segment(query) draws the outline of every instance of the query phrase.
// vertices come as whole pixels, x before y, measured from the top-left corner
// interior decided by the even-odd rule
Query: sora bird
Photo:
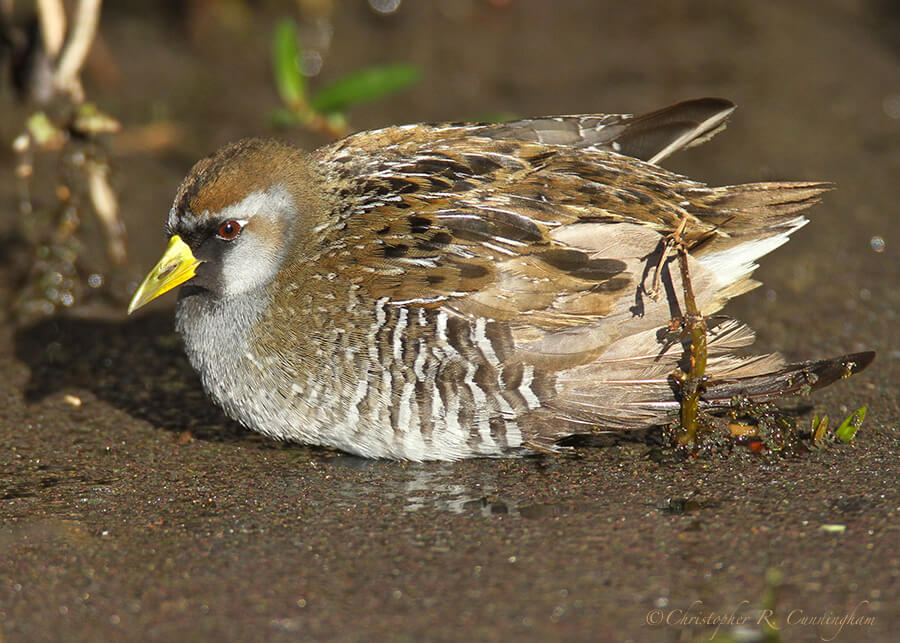
[[[418,124],[358,133],[309,153],[273,140],[249,139],[228,145],[195,165],[178,191],[167,221],[170,246],[133,296],[129,312],[181,283],[175,325],[208,394],[234,419],[268,436],[337,448],[361,456],[416,460],[447,460],[551,450],[566,436],[642,428],[673,421],[680,409],[676,376],[686,348],[669,322],[682,316],[682,274],[665,251],[667,240],[678,230],[700,314],[711,316],[730,299],[759,285],[751,279],[758,258],[778,247],[808,221],[800,214],[831,186],[821,182],[781,182],[709,187],[657,166],[673,152],[702,142],[723,128],[735,105],[725,100],[708,98],[684,102],[646,115],[590,115],[547,117],[496,124]],[[707,375],[699,405],[708,411],[727,407],[736,395],[759,400],[821,386],[867,366],[873,353],[788,365],[778,356],[741,353],[753,340],[752,330],[735,320],[709,322]]]

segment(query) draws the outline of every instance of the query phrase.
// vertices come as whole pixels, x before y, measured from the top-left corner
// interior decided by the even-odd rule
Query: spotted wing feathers
[[[664,421],[678,406],[671,378],[684,354],[683,342],[664,336],[668,322],[682,314],[682,277],[670,259],[662,271],[663,297],[652,300],[646,294],[666,236],[685,222],[683,237],[691,248],[689,266],[700,310],[713,315],[731,298],[757,285],[750,278],[756,259],[782,244],[805,220],[800,213],[831,186],[815,182],[765,183],[711,188],[655,166],[676,150],[701,143],[723,128],[734,104],[718,99],[700,99],[641,116],[605,115],[540,118],[495,125],[454,125],[388,129],[356,135],[318,152],[316,160],[334,189],[336,252],[331,256],[336,270],[349,262],[362,269],[361,286],[373,300],[428,310],[461,326],[477,350],[466,358],[466,367],[483,374],[478,362],[493,362],[490,372],[527,373],[526,383],[468,381],[490,397],[512,389],[536,399],[520,428],[536,439],[582,431],[587,427],[634,428]],[[795,389],[796,372],[831,373],[833,362],[787,367],[778,355],[739,357],[737,350],[752,342],[752,331],[732,320],[713,330],[710,339],[711,403],[742,389],[757,398]],[[505,337],[502,351],[492,338]],[[477,328],[495,329],[486,335]]]

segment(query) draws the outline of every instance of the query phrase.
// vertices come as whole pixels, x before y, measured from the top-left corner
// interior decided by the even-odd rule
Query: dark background
[[[698,2],[405,1],[394,15],[379,16],[364,2],[197,2],[109,2],[85,77],[88,96],[126,125],[111,145],[115,180],[129,232],[131,280],[146,272],[165,246],[162,225],[178,183],[194,161],[228,141],[247,135],[279,135],[310,149],[326,141],[314,132],[273,130],[268,115],[279,103],[271,78],[269,48],[276,19],[297,18],[310,42],[332,33],[318,85],[372,63],[405,61],[421,65],[424,78],[412,90],[352,110],[352,125],[360,129],[407,122],[476,119],[491,115],[648,111],[685,98],[715,95],[739,104],[726,133],[667,162],[667,166],[713,184],[779,179],[831,180],[839,187],[811,212],[812,221],[755,273],[765,284],[726,309],[758,330],[758,346],[800,360],[874,348],[880,355],[866,372],[814,396],[815,411],[838,420],[865,404],[870,414],[855,442],[796,458],[762,458],[743,450],[694,461],[657,463],[641,442],[582,449],[579,457],[416,464],[370,461],[263,439],[227,421],[206,400],[172,330],[171,295],[134,320],[117,308],[85,309],[17,328],[6,314],[0,333],[0,640],[293,640],[304,638],[351,640],[708,640],[715,628],[684,619],[746,617],[742,630],[723,626],[718,635],[760,635],[759,609],[774,607],[783,641],[833,637],[838,626],[803,624],[800,618],[864,616],[872,622],[844,626],[836,640],[890,640],[900,629],[897,606],[898,396],[900,381],[897,184],[900,173],[900,8],[891,1]],[[10,145],[30,108],[0,93],[0,226],[11,227],[16,216]],[[18,280],[11,264],[0,260],[0,302],[15,297]]]

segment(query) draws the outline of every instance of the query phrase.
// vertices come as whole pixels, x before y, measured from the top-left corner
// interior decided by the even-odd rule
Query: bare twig
[[[54,84],[59,90],[69,94],[74,102],[79,103],[85,99],[79,76],[80,72],[95,36],[103,0],[80,0],[73,21],[73,28],[66,45],[60,57],[54,76]]]
[[[19,210],[24,215],[37,214],[31,201],[31,183],[35,174],[35,157],[40,153],[55,160],[59,173],[55,188],[56,208],[42,213],[40,219],[20,217],[22,237],[31,245],[33,260],[20,295],[12,305],[20,322],[52,314],[61,308],[75,305],[86,291],[84,287],[98,288],[104,281],[93,274],[85,281],[80,273],[89,267],[82,256],[84,245],[77,237],[84,213],[82,195],[85,189],[105,235],[106,249],[112,270],[118,271],[126,260],[126,241],[124,225],[120,218],[118,198],[109,180],[110,169],[99,137],[120,131],[120,123],[86,101],[81,79],[81,72],[98,30],[102,0],[35,0],[40,22],[46,65],[46,79],[40,86],[43,92],[32,91],[32,97],[39,106],[53,101],[53,109],[38,109],[27,118],[24,131],[16,139],[13,147],[17,155],[16,175],[20,183]],[[0,0],[0,10],[9,0]]]
[[[62,0],[37,0],[37,6],[42,38],[45,52],[50,58],[55,60],[62,48],[65,37],[67,20]]]
[[[126,251],[125,230],[118,213],[118,200],[109,182],[109,166],[105,163],[101,163],[91,160],[87,162],[85,169],[88,177],[89,193],[95,210],[104,228],[107,244],[107,250],[111,259],[118,264],[124,264],[126,260]]]

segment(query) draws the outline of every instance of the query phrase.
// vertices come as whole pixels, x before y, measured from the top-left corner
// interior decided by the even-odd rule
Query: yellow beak
[[[147,275],[134,293],[127,310],[129,314],[163,294],[192,278],[195,274],[196,268],[202,262],[195,258],[189,246],[177,235],[173,235],[161,259]]]

